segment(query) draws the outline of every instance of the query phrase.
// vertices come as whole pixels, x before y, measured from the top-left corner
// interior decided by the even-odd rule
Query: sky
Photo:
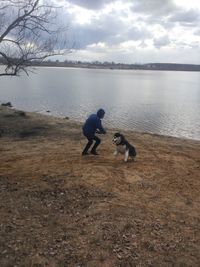
[[[74,42],[74,46],[70,54],[63,56],[60,60],[100,61],[102,62],[107,61],[111,62],[132,64],[137,63],[150,63],[154,62],[161,63],[173,63],[200,64],[200,0],[53,0],[62,6],[62,14],[59,15],[63,22],[68,24],[68,38]]]

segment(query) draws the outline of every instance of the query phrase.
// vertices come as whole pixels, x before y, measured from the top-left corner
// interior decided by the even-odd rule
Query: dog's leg
[[[127,162],[128,160],[129,154],[129,150],[126,150],[125,152],[125,156],[124,161]]]
[[[116,149],[114,152],[114,156],[117,156],[119,153],[120,152]]]

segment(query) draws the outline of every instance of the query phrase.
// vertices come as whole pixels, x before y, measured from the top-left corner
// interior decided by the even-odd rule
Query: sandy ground
[[[99,149],[100,156],[81,156],[82,149],[86,142],[81,133],[81,125],[69,120],[31,113],[24,114],[12,109],[0,107],[0,260],[0,267],[6,267],[22,266],[41,267],[46,266],[50,267],[87,266],[101,267],[118,266],[125,267],[136,266],[163,267],[168,266],[191,267],[200,266],[200,142],[160,136],[123,131],[128,140],[136,147],[138,155],[136,161],[123,162],[123,156],[113,157],[114,147],[111,141],[113,133],[117,130],[110,130],[106,136],[102,136],[102,143]]]

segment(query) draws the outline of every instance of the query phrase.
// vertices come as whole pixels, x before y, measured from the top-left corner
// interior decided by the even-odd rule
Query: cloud
[[[137,39],[141,37],[143,33],[137,26],[133,26],[126,21],[122,19],[121,11],[116,12],[114,11],[107,14],[101,13],[91,18],[90,23],[86,23],[82,24],[74,23],[72,26],[71,31],[74,32],[75,38],[79,44],[77,47],[79,50],[87,46],[94,43],[105,42],[111,45],[115,43],[121,42],[130,38]],[[145,35],[147,33],[144,31]]]
[[[150,49],[149,46],[142,49],[138,46],[137,47],[137,42],[129,42],[129,43],[118,45],[112,46],[108,46],[100,44],[95,45],[86,47],[84,50],[80,50],[75,52],[66,57],[70,60],[95,61],[97,60],[102,62],[107,61],[112,62],[112,61],[121,63],[122,62],[131,64],[134,63],[147,63],[151,62],[164,63],[188,63],[199,64],[199,60],[197,56],[200,52],[200,48],[199,47],[195,50],[188,47],[181,47],[172,49],[165,47],[161,50],[155,50],[152,45]]]
[[[135,40],[142,40],[152,37],[152,35],[150,31],[149,30],[148,31],[146,27],[142,26],[138,23],[138,26],[136,21],[136,26],[132,26],[127,33],[126,37],[128,38],[126,39]]]
[[[200,37],[200,24],[197,30],[196,28],[194,31],[194,35],[196,35]]]
[[[130,10],[126,7],[120,9],[115,7],[108,12],[104,12],[104,10],[92,14],[92,16],[90,12],[90,20],[85,23],[80,23],[82,22],[76,20],[76,9],[73,11],[75,18],[72,25],[70,30],[73,34],[76,41],[76,45],[77,49],[82,49],[91,44],[100,43],[106,43],[109,45],[119,44],[128,40],[138,40],[143,41],[148,38],[153,37],[151,31],[148,30],[145,23],[139,18],[136,16],[132,17]],[[79,17],[80,19],[80,12]]]
[[[193,57],[188,57],[188,61],[195,62],[199,61],[200,31],[200,9],[190,6],[182,5],[179,0],[101,0],[97,1],[71,0],[61,0],[66,2],[66,18],[71,21],[70,26],[70,34],[76,42],[74,53],[70,54],[70,58],[89,61],[89,60],[112,61],[133,63],[136,62],[169,62],[172,60],[185,63],[190,50]],[[182,0],[185,4],[188,0]],[[183,53],[182,58],[179,56]]]
[[[68,2],[85,8],[95,10],[100,9],[106,4],[107,4],[114,1],[112,0],[68,0]]]
[[[186,23],[190,24],[188,23],[195,23],[200,21],[200,11],[198,10],[193,9],[187,10],[181,9],[176,11],[170,16],[168,20],[172,22]]]
[[[135,26],[129,25],[121,21],[115,17],[110,16],[104,17],[95,21],[90,24],[82,25],[74,25],[74,31],[79,45],[76,48],[81,49],[88,45],[96,43],[101,43],[105,42],[109,45],[119,44],[128,40],[138,40],[143,41],[148,38],[153,37],[151,33],[143,26],[140,25],[135,22]]]
[[[168,36],[169,35],[164,35],[166,36],[163,36],[159,38],[155,38],[154,41],[154,46],[159,49],[165,46],[168,46],[170,44],[170,40]]]
[[[171,13],[176,7],[176,6],[172,0],[167,0],[163,1],[159,0],[134,0],[132,6],[132,11],[135,12],[148,14],[152,16],[156,14],[160,16],[163,15],[167,15]]]

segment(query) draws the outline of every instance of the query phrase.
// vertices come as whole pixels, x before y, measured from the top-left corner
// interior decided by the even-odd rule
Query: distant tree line
[[[44,61],[43,62],[35,60],[31,62],[31,66],[48,66],[67,67],[88,68],[99,69],[97,68],[108,69],[112,69],[137,70],[161,70],[182,71],[200,71],[200,65],[190,64],[165,63],[157,63],[139,64],[137,63],[133,64],[129,64],[110,62],[102,62],[96,61],[92,62],[72,61],[67,60],[63,62],[61,62],[58,60],[53,60],[55,61],[50,60]],[[0,63],[4,65],[4,58],[0,58]]]

